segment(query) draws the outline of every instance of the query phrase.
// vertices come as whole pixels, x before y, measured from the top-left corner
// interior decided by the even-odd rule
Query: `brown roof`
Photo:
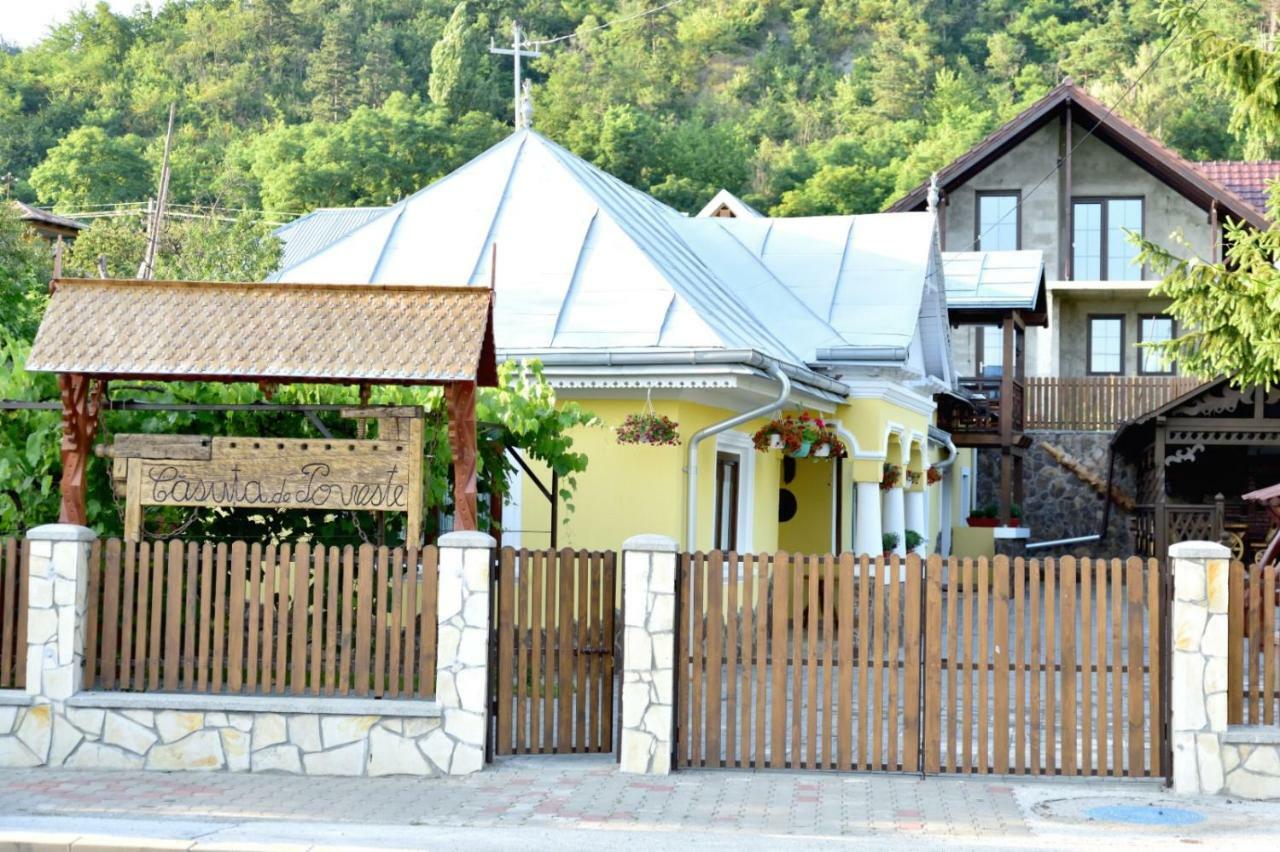
[[[32,206],[14,199],[11,203],[16,207],[22,220],[39,223],[72,230],[81,230],[87,227],[84,223],[70,218],[61,216],[44,209]]]
[[[1207,210],[1215,200],[1226,216],[1245,221],[1257,228],[1266,228],[1266,217],[1249,202],[1199,169],[1148,134],[1114,113],[1108,107],[1068,80],[1059,85],[979,143],[938,172],[939,183],[945,193],[962,184],[1019,144],[1070,106],[1075,122],[1094,129],[1093,134],[1161,179],[1194,203]],[[929,185],[927,179],[889,207],[890,211],[924,209]],[[1080,144],[1078,131],[1072,144]]]
[[[1206,176],[1233,191],[1261,213],[1266,213],[1270,181],[1280,178],[1280,161],[1199,161],[1194,164]]]
[[[487,288],[334,284],[278,284],[59,279],[41,323],[26,368],[43,372],[77,372],[96,376],[186,380],[439,384],[457,381],[495,382],[491,295]]]

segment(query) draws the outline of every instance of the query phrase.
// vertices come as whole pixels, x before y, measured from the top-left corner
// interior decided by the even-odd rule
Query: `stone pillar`
[[[670,772],[674,730],[674,646],[677,542],[664,536],[638,534],[623,543],[624,622],[621,753],[621,771],[664,776]]]
[[[883,533],[894,533],[897,537],[897,543],[892,552],[904,557],[906,553],[905,544],[905,501],[903,489],[899,484],[883,492]],[[878,548],[875,552],[881,553],[883,548]]]
[[[858,481],[856,488],[855,552],[860,555],[876,556],[882,552],[881,536],[882,532],[881,496],[878,482],[866,482]]]
[[[1173,644],[1171,680],[1171,734],[1174,791],[1181,794],[1211,794],[1221,792],[1224,782],[1219,738],[1227,729],[1228,578],[1230,551],[1222,544],[1192,541],[1176,543],[1169,548],[1174,587],[1171,621]]]
[[[435,762],[451,775],[464,775],[479,771],[484,765],[488,718],[487,711],[490,622],[490,571],[495,540],[487,534],[473,531],[447,533],[439,539],[439,576],[437,614],[438,624],[436,698],[442,709],[442,726],[432,734],[426,749]]]
[[[84,634],[90,549],[97,533],[84,527],[64,524],[39,526],[28,533],[29,558],[26,678],[26,688],[35,703],[63,702],[79,690],[83,671],[85,639]]]
[[[928,523],[925,508],[925,495],[922,484],[905,493],[905,529],[910,529],[919,533],[922,537],[921,543],[915,548],[914,552],[922,556],[926,554],[929,537]],[[905,536],[902,542],[905,550]]]

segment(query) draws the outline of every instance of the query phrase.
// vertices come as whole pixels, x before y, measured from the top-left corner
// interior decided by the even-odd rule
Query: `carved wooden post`
[[[62,408],[63,437],[61,443],[61,459],[62,463],[60,523],[83,526],[87,524],[85,475],[93,439],[96,433],[105,384],[78,373],[64,374],[58,376]]]
[[[476,422],[475,407],[476,386],[475,382],[457,382],[445,385],[445,391],[450,445],[453,456],[454,481],[454,529],[471,531],[478,530],[477,505]]]

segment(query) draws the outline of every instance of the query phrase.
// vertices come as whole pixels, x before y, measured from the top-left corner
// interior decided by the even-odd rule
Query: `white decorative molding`
[[[1197,443],[1191,446],[1183,448],[1167,456],[1164,461],[1165,466],[1185,462],[1194,461],[1195,457],[1206,449],[1204,443]]]
[[[747,433],[730,430],[716,435],[716,451],[735,454],[739,460],[739,478],[737,514],[738,523],[737,550],[741,553],[751,553],[754,549],[755,465],[756,453],[751,435]],[[720,495],[716,494],[713,500],[718,500]]]
[[[859,379],[846,379],[849,390],[848,397],[852,400],[868,399],[873,400],[882,400],[902,407],[908,410],[926,417],[931,416],[937,407],[932,397],[916,392],[900,382],[883,379]]]

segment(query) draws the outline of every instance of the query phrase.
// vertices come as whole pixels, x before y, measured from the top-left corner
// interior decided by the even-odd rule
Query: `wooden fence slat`
[[[152,563],[150,573],[150,592],[149,605],[150,623],[148,629],[148,639],[146,687],[149,691],[157,691],[160,686],[160,673],[163,650],[163,639],[165,548],[161,542],[155,542],[152,547]]]
[[[604,655],[592,655],[590,662],[589,681],[591,690],[590,721],[591,726],[590,749],[595,752],[611,751],[611,737],[604,714],[604,694],[606,690],[612,692],[612,681],[605,682]],[[590,629],[588,641],[595,647],[610,651],[613,645],[613,636],[607,636],[603,630],[602,587],[604,580],[604,553],[594,553],[591,558],[589,611]],[[611,610],[613,602],[610,598],[608,604]]]
[[[870,747],[868,739],[869,718],[874,714],[868,701],[869,691],[869,666],[871,654],[872,624],[870,615],[869,592],[874,581],[871,574],[871,561],[865,554],[860,557],[858,580],[858,635],[859,641],[858,662],[857,763],[864,770],[870,769]]]
[[[295,555],[292,544],[285,543],[278,549],[278,557],[276,585],[277,596],[275,670],[275,689],[278,694],[289,693],[289,639],[291,606],[296,606],[292,592],[293,587],[292,574]]]
[[[362,544],[358,551],[357,572],[357,591],[355,671],[354,693],[358,696],[364,696],[369,693],[370,683],[370,665],[374,607],[373,603],[374,569],[374,547],[370,544]]]
[[[213,593],[213,549],[211,543],[205,541],[200,550],[200,579],[199,610],[197,628],[197,655],[196,690],[204,693],[208,687],[210,672],[209,658],[212,639],[212,628],[211,617]],[[123,631],[128,630],[132,613],[132,575],[133,557],[136,545],[132,542],[125,542],[126,568]],[[128,643],[128,632],[122,632],[123,642]],[[121,664],[127,670],[128,660],[124,659]],[[127,677],[122,670],[122,686]],[[127,647],[124,653],[127,659]]]
[[[615,717],[613,701],[613,686],[615,678],[615,656],[612,652],[615,648],[615,609],[614,604],[618,590],[616,585],[618,571],[615,552],[609,551],[604,566],[604,579],[602,599],[604,603],[604,631],[606,646],[611,651],[603,659],[603,688],[604,707],[602,718],[608,732],[608,749],[612,751],[614,744],[613,721]]]
[[[19,544],[17,570],[18,589],[17,596],[17,614],[15,630],[15,640],[18,644],[14,651],[15,659],[14,665],[16,670],[14,678],[15,688],[26,689],[26,671],[25,660],[19,654],[23,638],[27,636],[29,581],[30,542],[25,539]]]
[[[1244,724],[1244,678],[1243,657],[1245,629],[1244,616],[1244,567],[1241,563],[1232,561],[1229,570],[1228,620],[1228,687],[1227,691],[1229,724]]]
[[[1027,567],[1024,557],[1016,557],[1013,572],[1014,619],[1014,659],[1015,697],[1014,725],[1012,731],[1014,735],[1014,774],[1025,774],[1027,767],[1026,758],[1027,728],[1026,681],[1027,675],[1026,650],[1025,600]]]
[[[1077,584],[1076,561],[1072,556],[1064,556],[1059,563],[1061,575],[1060,581],[1061,651],[1061,751],[1062,755],[1061,770],[1063,775],[1074,775],[1078,773],[1077,752],[1077,707],[1076,703],[1077,687],[1076,628],[1077,624],[1076,607]]]
[[[352,685],[352,659],[354,647],[353,621],[356,616],[355,586],[356,588],[355,549],[349,544],[343,547],[341,553],[341,607],[338,670],[336,678],[336,694],[343,696],[348,695]]]
[[[704,638],[706,653],[704,672],[706,678],[704,752],[703,766],[721,766],[721,757],[722,708],[721,704],[723,652],[722,612],[724,559],[720,551],[716,550],[710,553],[705,564],[706,596]]]
[[[574,646],[577,655],[576,668],[576,688],[574,692],[574,727],[573,750],[577,752],[587,752],[589,748],[586,743],[587,724],[586,703],[588,695],[586,662],[589,655],[576,651],[590,647],[587,637],[587,609],[590,576],[590,553],[582,550],[576,558],[577,570],[575,586],[577,618],[575,624],[576,640]]]
[[[901,558],[895,553],[889,559],[887,582],[888,592],[888,607],[885,615],[888,625],[888,649],[885,659],[885,671],[888,678],[887,705],[881,712],[885,714],[885,721],[887,729],[887,741],[886,760],[888,769],[895,770],[899,768],[898,742],[899,724],[899,702],[900,680],[898,663],[900,642],[899,623],[902,616],[901,602],[902,570]]]
[[[132,655],[126,655],[126,664],[132,662],[127,679],[132,681],[134,691],[142,691],[145,685],[147,650],[146,634],[148,625],[147,608],[149,593],[149,579],[151,556],[149,542],[142,541],[137,543],[135,559],[129,561],[127,567],[130,583],[127,591],[131,593],[126,603],[126,612],[134,621],[131,633],[133,641]],[[133,591],[136,578],[136,593]]]
[[[1108,700],[1107,635],[1107,610],[1106,606],[1109,586],[1108,575],[1108,560],[1098,558],[1094,563],[1096,582],[1095,595],[1096,599],[1095,616],[1095,667],[1097,682],[1097,706],[1096,753],[1095,758],[1098,776],[1109,774],[1108,734],[1107,715]]]
[[[154,665],[158,666],[162,663],[162,681],[164,690],[175,691],[178,687],[181,661],[182,565],[182,543],[175,539],[169,541],[163,568],[159,568],[156,578],[159,582],[160,593],[153,601],[154,610],[158,615],[163,607],[163,621],[162,647],[157,648]],[[158,557],[163,548],[157,543],[155,550]],[[155,636],[162,637],[158,629]],[[153,620],[153,625],[158,626],[158,622]],[[160,688],[158,684],[152,688]]]
[[[276,614],[276,607],[278,564],[277,547],[273,544],[268,544],[263,555],[262,606],[261,626],[262,636],[261,691],[265,694],[271,694],[273,686]]]
[[[1144,695],[1143,677],[1144,673],[1144,629],[1143,606],[1145,595],[1142,558],[1133,555],[1127,561],[1128,623],[1128,730],[1128,777],[1141,777],[1144,773],[1144,734],[1147,720],[1143,713]]]
[[[807,719],[802,735],[806,748],[804,766],[811,769],[818,767],[819,718],[818,713],[818,623],[820,618],[819,591],[819,561],[817,555],[809,555],[804,573],[804,580],[807,585],[807,602],[803,621],[792,626],[794,631],[805,633],[807,638],[804,671],[805,677],[804,690],[808,707]],[[800,718],[797,711],[797,723]]]
[[[1041,629],[1041,563],[1033,558],[1028,564],[1029,587],[1028,591],[1030,644],[1029,729],[1030,733],[1029,752],[1029,774],[1034,775],[1042,774],[1041,734],[1042,730],[1041,689],[1044,644]]]
[[[107,541],[103,586],[102,627],[103,631],[100,673],[103,688],[109,690],[114,689],[119,665],[117,654],[121,613],[119,609],[121,556],[122,544],[119,538],[113,538]],[[14,600],[12,591],[6,587],[6,600]],[[12,561],[16,555],[15,550],[11,545],[10,550]],[[10,561],[11,571],[16,566]],[[4,682],[11,682],[5,677]]]
[[[772,579],[770,587],[772,622],[772,645],[769,657],[771,681],[771,740],[769,754],[769,767],[774,768],[786,768],[786,683],[788,650],[787,645],[787,600],[790,583],[790,564],[787,552],[779,551],[774,557]]]
[[[1261,697],[1260,654],[1262,640],[1261,597],[1261,571],[1259,566],[1255,564],[1249,567],[1249,575],[1246,590],[1246,615],[1248,623],[1248,687],[1246,693],[1247,723],[1253,725],[1260,724]]]
[[[739,639],[741,647],[741,659],[742,673],[738,696],[740,704],[740,722],[739,726],[741,746],[737,766],[744,767],[752,765],[752,685],[754,656],[753,641],[753,608],[756,604],[755,574],[756,556],[748,554],[743,556],[741,608],[739,623]]]
[[[985,775],[991,771],[988,747],[989,746],[990,712],[988,701],[989,697],[989,683],[988,666],[991,661],[989,642],[989,591],[991,586],[990,561],[984,556],[978,560],[978,616],[977,629],[979,650],[977,655],[975,668],[979,686],[979,696],[977,710],[975,719],[978,727],[978,748],[977,771]]]
[[[1151,776],[1156,777],[1163,775],[1163,741],[1164,733],[1162,709],[1162,695],[1165,685],[1162,675],[1161,660],[1162,629],[1161,618],[1161,581],[1160,561],[1151,557],[1147,564],[1148,589],[1147,594],[1148,626],[1148,645],[1150,693],[1148,723],[1151,729],[1150,748]]]
[[[499,710],[497,717],[500,721],[509,715],[513,719],[517,718],[512,706],[513,694],[512,672],[514,649],[514,632],[515,628],[514,607],[515,584],[514,571],[515,567],[514,552],[511,548],[503,548],[500,553],[498,567],[498,654],[497,699]],[[513,737],[512,724],[499,722],[496,747],[499,754],[512,754]]]
[[[755,670],[756,709],[755,718],[756,739],[752,767],[757,768],[765,766],[767,734],[769,727],[768,706],[766,702],[769,651],[767,630],[770,602],[771,574],[773,567],[771,560],[767,555],[762,555],[756,562],[757,585],[754,598],[756,606],[755,618],[756,626],[756,640],[753,658]]]
[[[1272,725],[1276,722],[1276,635],[1276,612],[1275,608],[1276,588],[1276,564],[1265,565],[1263,580],[1262,635],[1268,640],[1263,642],[1264,655],[1263,674],[1263,724]]]
[[[997,555],[993,562],[994,579],[993,631],[994,646],[994,681],[993,698],[994,702],[993,735],[993,771],[1000,774],[1007,774],[1009,770],[1009,663],[1008,644],[1009,628],[1008,624],[1009,598],[1010,563],[1007,556]]]
[[[925,658],[925,710],[923,743],[924,763],[922,770],[927,773],[939,773],[941,763],[942,659],[944,639],[942,621],[942,560],[936,555],[930,555],[926,563]]]
[[[799,768],[803,762],[802,739],[804,719],[803,709],[804,639],[803,621],[806,599],[804,583],[806,574],[804,557],[796,553],[791,562],[790,627],[792,642],[789,671],[791,694],[790,716],[791,742],[788,765],[792,768]]]
[[[906,577],[903,599],[903,662],[904,666],[903,705],[903,748],[901,762],[903,770],[907,772],[917,772],[919,767],[920,725],[920,702],[921,602],[921,586],[923,565],[918,555],[911,553],[906,560]]]
[[[324,694],[328,696],[337,695],[337,665],[339,637],[339,612],[341,605],[342,564],[341,552],[337,546],[328,547],[326,575],[328,583],[325,608],[325,661]],[[414,566],[410,565],[409,569],[411,578],[416,577]],[[312,639],[318,642],[318,636]]]
[[[536,702],[531,701],[528,686],[530,666],[531,621],[530,596],[530,576],[532,569],[528,550],[522,548],[515,553],[512,562],[517,568],[518,575],[515,579],[517,590],[517,598],[514,614],[516,634],[513,641],[516,649],[516,700],[515,726],[512,747],[514,754],[529,754],[530,739],[527,733],[528,716]]]
[[[101,584],[101,540],[95,539],[92,543],[87,567],[88,573],[86,588],[86,608],[84,634],[84,670],[82,674],[83,689],[92,689],[96,679],[100,636],[98,631]],[[0,659],[5,656],[6,646],[0,643]],[[6,607],[10,598],[0,601],[0,609]],[[7,678],[0,676],[0,685],[7,684]],[[0,619],[9,620],[4,612],[0,612]]]
[[[958,715],[960,711],[958,669],[960,658],[961,634],[964,611],[960,598],[963,582],[959,559],[950,556],[947,563],[947,609],[945,625],[946,634],[951,637],[950,653],[946,663],[948,685],[946,705],[947,755],[946,767],[949,772],[957,772],[959,767],[957,749]]]
[[[1112,673],[1113,677],[1112,690],[1112,773],[1118,776],[1123,775],[1124,758],[1123,693],[1124,680],[1122,646],[1122,610],[1124,595],[1123,562],[1117,558],[1111,561],[1111,615]]]
[[[692,662],[692,678],[690,682],[690,709],[691,713],[690,744],[690,766],[703,766],[705,757],[704,744],[706,709],[704,705],[706,645],[705,627],[707,570],[706,557],[701,553],[695,553],[691,562],[692,582],[692,597],[690,601],[690,611],[692,615],[692,630],[690,634],[690,651]]]
[[[738,553],[731,551],[726,558],[726,601],[724,611],[725,640],[724,644],[725,666],[725,740],[724,744],[725,756],[722,766],[733,767],[737,765],[736,729],[737,725],[737,664],[736,655],[737,645],[735,628],[739,622],[738,600]]]
[[[853,676],[855,665],[853,637],[855,631],[854,618],[854,578],[852,553],[844,552],[839,557],[839,572],[837,584],[839,597],[839,613],[838,617],[839,645],[838,659],[839,673],[837,692],[838,717],[837,728],[837,755],[836,768],[842,770],[852,770]]]
[[[530,661],[531,672],[530,729],[529,743],[533,753],[541,753],[546,739],[542,718],[542,705],[546,691],[544,684],[546,677],[543,671],[543,644],[545,625],[544,618],[546,590],[544,575],[544,554],[530,551],[531,577],[531,615],[530,626],[532,639]]]
[[[543,628],[545,634],[543,668],[543,716],[542,751],[553,752],[555,745],[556,718],[557,662],[558,638],[556,615],[560,584],[559,575],[559,561],[554,551],[548,551],[545,557],[544,619]]]
[[[226,629],[226,597],[228,581],[228,549],[225,543],[220,542],[214,546],[213,587],[214,596],[212,629],[213,642],[210,660],[211,669],[210,688],[212,692],[221,692],[224,683],[227,642]]]
[[[1045,758],[1044,766],[1047,774],[1055,774],[1057,770],[1057,748],[1059,741],[1057,719],[1058,714],[1057,691],[1057,671],[1060,651],[1057,634],[1057,605],[1058,601],[1057,584],[1058,562],[1050,557],[1044,561],[1044,612],[1045,646],[1044,736]]]
[[[289,651],[289,679],[286,693],[293,695],[304,695],[307,689],[307,661],[308,617],[312,553],[310,543],[302,542],[296,545],[293,552],[291,594],[292,604],[291,623],[291,645]],[[385,571],[385,548],[379,548],[380,564]],[[381,604],[383,597],[380,586],[376,599]],[[381,695],[381,683],[376,695]],[[375,641],[381,640],[381,636],[375,636]]]
[[[878,770],[883,769],[884,753],[884,732],[886,711],[884,703],[885,679],[885,660],[887,653],[887,636],[885,625],[887,603],[885,586],[887,575],[886,559],[881,555],[875,559],[875,574],[872,589],[872,602],[874,631],[872,641],[872,702],[867,711],[872,717],[872,769]],[[796,705],[800,706],[797,698]]]
[[[246,666],[245,683],[251,693],[258,689],[259,642],[261,599],[262,545],[255,541],[250,548],[248,568],[249,578]]]
[[[229,636],[227,656],[227,689],[234,693],[239,692],[243,684],[243,666],[245,618],[246,568],[246,544],[242,541],[236,541],[232,543],[230,554],[231,566],[229,604]]]
[[[563,549],[560,554],[559,597],[557,608],[559,647],[558,670],[557,735],[556,744],[559,751],[568,752],[572,747],[573,660],[572,656],[573,644],[574,557],[572,549]]]
[[[3,587],[0,591],[0,688],[11,688],[14,684],[14,677],[17,669],[25,666],[25,660],[19,665],[17,650],[19,644],[25,642],[25,637],[16,637],[17,591],[19,587],[17,549],[17,540],[13,538],[4,540],[4,549],[0,556],[0,576],[3,580]]]
[[[1079,660],[1081,665],[1080,706],[1080,750],[1079,757],[1080,773],[1085,776],[1093,775],[1093,675],[1092,671],[1093,611],[1092,589],[1093,567],[1092,560],[1086,557],[1080,560],[1079,569],[1080,591],[1079,600],[1080,622],[1079,634],[1081,647]]]
[[[403,570],[404,554],[402,548],[398,547],[390,553],[389,572],[389,583],[387,587],[388,619],[388,639],[386,696],[392,698],[399,697],[399,681],[401,674],[401,665],[402,625],[401,621],[403,586]],[[319,669],[319,653],[313,655],[314,668]],[[316,585],[324,585],[318,575]],[[319,671],[313,671],[314,676],[319,680]]]
[[[836,713],[833,703],[833,690],[835,675],[835,635],[834,612],[836,591],[835,584],[835,556],[827,553],[823,558],[822,615],[824,656],[822,674],[823,744],[819,758],[821,766],[832,769],[836,768],[834,729]]]
[[[373,597],[374,628],[372,656],[373,695],[380,698],[384,695],[386,686],[387,644],[388,646],[387,623],[389,599],[389,552],[387,546],[378,546],[375,557],[376,571],[375,587]]]

